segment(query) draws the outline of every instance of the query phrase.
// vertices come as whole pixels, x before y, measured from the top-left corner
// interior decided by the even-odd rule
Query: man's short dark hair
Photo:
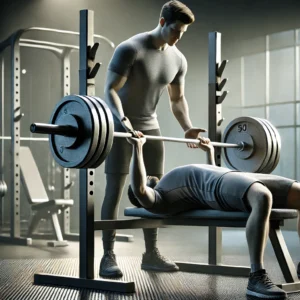
[[[132,204],[137,207],[142,207],[142,205],[141,205],[133,192],[133,191],[130,184],[129,183],[128,190],[128,197],[131,203]],[[157,177],[153,176],[147,176],[147,186],[153,188],[156,186],[159,181],[159,179]]]
[[[177,20],[180,21],[185,24],[190,24],[194,22],[195,20],[194,14],[192,12],[186,5],[181,2],[176,0],[172,0],[164,4],[161,11],[160,17],[163,17],[165,20],[167,25],[171,24],[177,21]]]

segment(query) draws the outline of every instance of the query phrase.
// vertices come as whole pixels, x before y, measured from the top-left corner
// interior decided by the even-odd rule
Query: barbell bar
[[[49,142],[49,139],[48,138],[44,138],[30,137],[20,137],[20,140],[23,141],[45,141]],[[0,140],[10,140],[13,138],[10,136],[0,136]]]
[[[67,126],[61,126],[48,124],[38,123],[33,123],[30,128],[30,132],[34,133],[51,134],[64,136],[69,137],[76,136],[75,133],[80,134],[77,127]],[[159,136],[143,135],[148,140],[166,141],[170,142],[181,143],[189,143],[198,144],[201,142],[197,139],[178,138],[172,137]],[[232,143],[212,142],[210,143],[215,147],[237,148],[242,151],[245,146],[244,141],[236,144]],[[114,139],[115,137],[122,138],[130,138],[134,136],[130,133],[120,132],[113,132]],[[73,134],[70,135],[71,131]]]
[[[32,124],[31,128],[31,132],[49,134],[49,142],[51,152],[56,162],[62,166],[68,168],[95,168],[101,165],[110,152],[114,138],[128,138],[132,137],[131,133],[121,132],[114,132],[114,122],[112,112],[104,101],[98,97],[77,95],[69,95],[60,100],[55,107],[50,118],[49,124],[39,123]],[[280,138],[279,134],[274,126],[268,122],[268,127],[264,121],[250,117],[240,117],[229,123],[224,132],[222,142],[211,142],[216,147],[222,147],[226,165],[230,168],[248,172],[257,172],[266,173],[274,169],[277,165],[279,160],[280,142]],[[154,140],[167,141],[181,143],[192,143],[197,144],[201,142],[197,139],[192,139],[158,136],[145,136],[149,140]],[[270,134],[271,130],[275,132],[277,134]]]
[[[144,137],[148,140],[152,140],[165,141],[179,143],[189,143],[198,144],[201,142],[197,139],[177,138],[173,137],[155,136],[148,135],[144,135]],[[232,143],[212,142],[211,143],[214,147],[231,148],[237,148],[242,151],[245,147],[245,143],[244,142],[236,143],[238,144]],[[133,137],[131,133],[115,132],[114,132],[114,137],[127,138]]]

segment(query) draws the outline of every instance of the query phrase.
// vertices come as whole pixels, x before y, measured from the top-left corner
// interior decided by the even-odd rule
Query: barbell
[[[106,103],[98,97],[77,95],[70,95],[65,97],[57,103],[53,111],[48,124],[44,123],[32,123],[29,130],[33,133],[49,134],[49,141],[51,153],[57,163],[66,168],[96,168],[101,165],[110,152],[114,138],[125,138],[132,137],[131,133],[119,132],[114,132],[114,123],[112,113]],[[254,172],[269,173],[273,171],[279,162],[281,143],[279,134],[276,129],[269,121],[252,117],[240,117],[229,123],[224,132],[222,142],[211,142],[216,147],[220,147],[224,148],[223,155],[226,165],[230,168],[246,172]],[[145,135],[146,139],[182,143],[199,143],[199,139],[191,139],[157,136],[149,136]]]

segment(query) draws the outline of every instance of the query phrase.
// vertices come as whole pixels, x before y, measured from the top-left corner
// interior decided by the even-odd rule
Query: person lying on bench
[[[145,137],[139,138],[129,138],[128,142],[133,145],[133,159],[130,172],[131,183],[129,187],[128,194],[131,203],[137,206],[142,207],[153,213],[170,215],[194,209],[213,209],[227,211],[239,211],[250,212],[246,227],[246,236],[250,255],[251,269],[246,294],[262,298],[275,299],[284,299],[286,295],[285,291],[277,287],[269,278],[263,264],[263,259],[269,228],[269,217],[272,208],[286,208],[300,210],[300,184],[294,180],[270,174],[247,173],[216,166],[214,159],[214,148],[208,138],[199,137],[200,142],[199,147],[207,153],[208,164],[193,164],[177,167],[164,175],[160,180],[151,177],[147,178],[143,158],[143,146],[146,141]]]

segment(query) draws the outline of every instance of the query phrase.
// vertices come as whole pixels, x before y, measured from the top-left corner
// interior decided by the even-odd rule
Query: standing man
[[[135,137],[140,134],[136,131],[141,131],[146,135],[161,135],[156,113],[156,107],[161,95],[167,86],[171,105],[171,110],[185,133],[185,138],[197,138],[198,134],[206,130],[193,127],[189,116],[188,105],[184,95],[185,77],[187,70],[187,60],[175,45],[195,19],[193,14],[187,6],[178,1],[169,1],[163,5],[157,27],[151,31],[138,34],[121,43],[116,49],[108,67],[105,89],[105,99],[113,113],[114,119],[115,131],[131,132]],[[102,220],[109,219],[117,219],[119,206],[129,168],[132,152],[132,147],[126,140],[116,138],[114,142],[112,149],[106,160],[105,169],[107,183],[101,214]],[[142,262],[142,269],[160,271],[175,271],[179,269],[175,263],[162,256],[157,249],[157,229],[144,229],[146,251],[143,255]],[[119,277],[123,275],[117,264],[114,252],[115,230],[103,231],[103,241],[104,253],[100,265],[100,276]],[[149,141],[144,149],[144,158],[147,174],[161,178],[163,174],[164,160],[164,147],[163,142]],[[188,147],[196,147],[190,143]]]

